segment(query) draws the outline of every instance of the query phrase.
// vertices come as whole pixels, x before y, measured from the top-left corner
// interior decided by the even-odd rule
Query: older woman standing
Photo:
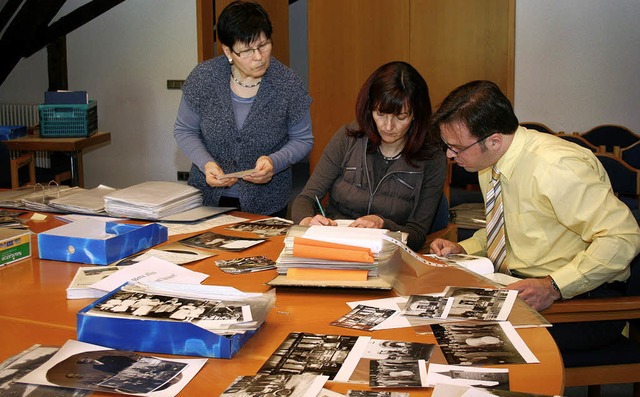
[[[234,206],[251,213],[285,216],[292,183],[291,166],[309,153],[314,145],[309,107],[311,100],[302,82],[295,73],[271,56],[272,43],[271,39],[272,27],[268,14],[260,5],[250,2],[236,1],[225,7],[218,20],[217,33],[224,55],[201,63],[193,70],[183,85],[183,94],[174,130],[174,136],[179,146],[193,163],[189,178],[189,184],[203,191],[204,206]],[[240,179],[224,175],[249,169],[255,170]]]
[[[356,106],[356,122],[342,127],[338,130],[327,145],[306,186],[294,202],[292,210],[293,221],[302,225],[336,225],[335,219],[355,219],[349,226],[379,228],[408,232],[408,246],[418,250],[424,242],[442,194],[446,173],[446,161],[437,139],[428,134],[428,121],[431,114],[431,107],[427,84],[420,74],[410,65],[404,62],[392,62],[379,67],[365,82],[358,95]],[[328,192],[329,198],[325,216],[316,213],[316,198],[322,198]]]

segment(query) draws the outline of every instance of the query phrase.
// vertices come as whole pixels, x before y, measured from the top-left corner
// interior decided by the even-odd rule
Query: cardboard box
[[[29,257],[31,256],[31,232],[29,231],[4,228],[0,228],[0,267]]]
[[[109,222],[104,222],[97,220],[90,219],[76,221],[38,234],[38,247],[40,259],[44,259],[91,264],[106,265],[166,241],[168,237],[168,231],[166,227],[155,223],[140,225]]]
[[[0,141],[9,140],[19,138],[27,135],[27,126],[0,126]]]
[[[188,322],[167,321],[95,316],[85,314],[93,307],[110,299],[119,289],[118,288],[78,312],[77,317],[77,339],[84,342],[96,344],[116,349],[132,351],[206,357],[213,358],[232,358],[239,350],[258,330],[228,336],[218,335]]]

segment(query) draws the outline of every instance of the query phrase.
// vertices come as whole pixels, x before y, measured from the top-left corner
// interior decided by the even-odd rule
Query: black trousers
[[[626,320],[613,320],[609,321],[563,323],[555,324],[548,329],[555,341],[561,353],[579,350],[586,350],[600,348],[612,344],[624,336],[620,335],[626,324]],[[606,283],[593,290],[573,298],[578,299],[613,297],[624,295],[623,289],[624,284],[620,282]]]

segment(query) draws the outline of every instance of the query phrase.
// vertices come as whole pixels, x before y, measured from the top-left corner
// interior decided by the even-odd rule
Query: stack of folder
[[[323,280],[364,281],[378,277],[380,265],[386,263],[394,253],[396,246],[382,239],[383,234],[391,235],[400,238],[399,233],[392,233],[383,229],[377,229],[313,226],[309,227],[293,226],[289,231],[285,239],[285,247],[276,261],[276,267],[279,275],[285,276],[289,279],[306,280]]]
[[[106,212],[111,216],[150,220],[157,220],[161,218],[186,211],[202,205],[202,193],[197,189],[191,186],[175,182],[155,181],[149,181],[118,190],[104,196],[104,204]]]

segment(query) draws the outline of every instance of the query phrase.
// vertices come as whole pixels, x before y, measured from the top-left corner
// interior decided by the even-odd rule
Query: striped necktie
[[[495,271],[501,273],[510,274],[506,262],[505,264],[506,252],[503,204],[502,199],[500,177],[500,173],[494,165],[492,168],[492,176],[491,185],[487,193],[486,206],[487,253],[487,255],[494,265]]]

